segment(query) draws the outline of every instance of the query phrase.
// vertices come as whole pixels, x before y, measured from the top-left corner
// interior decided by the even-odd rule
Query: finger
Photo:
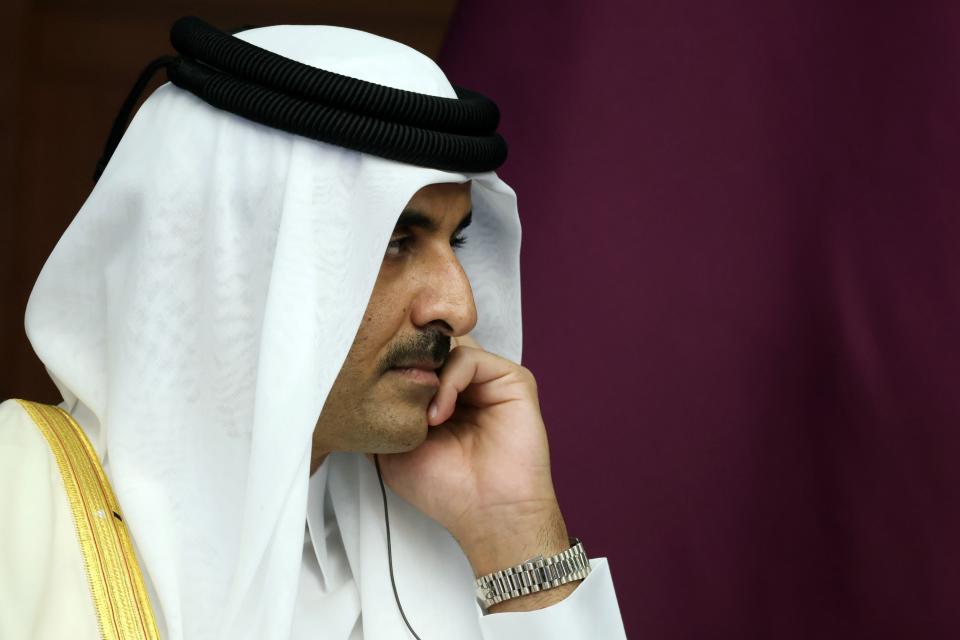
[[[465,346],[482,349],[479,343],[469,334],[465,334],[465,335],[454,338],[452,338],[452,342],[454,339],[459,347],[460,345]]]
[[[428,411],[428,424],[437,425],[447,420],[454,412],[458,395],[471,385],[480,385],[492,382],[509,375],[514,371],[515,365],[509,361],[481,349],[461,346],[451,352],[441,372],[440,385]]]

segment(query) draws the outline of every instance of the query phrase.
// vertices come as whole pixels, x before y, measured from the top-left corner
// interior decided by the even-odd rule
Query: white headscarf
[[[472,180],[473,222],[459,256],[474,289],[479,318],[473,334],[487,349],[519,363],[521,352],[519,272],[520,229],[514,192],[493,173],[457,174],[401,164],[271,129],[216,109],[168,83],[157,90],[139,110],[102,177],[49,258],[32,293],[25,320],[30,341],[68,402],[76,402],[92,416],[85,428],[104,460],[155,594],[167,635],[171,640],[287,638],[301,565],[312,429],[360,324],[397,216],[417,189],[432,183]],[[289,58],[356,78],[436,96],[456,97],[451,85],[433,61],[404,45],[355,30],[317,26],[279,26],[245,31],[239,37]],[[358,470],[330,482],[345,496],[354,482],[358,501],[368,501],[376,476],[365,458],[351,465]],[[357,510],[380,513],[381,505],[357,504]],[[364,532],[343,532],[346,540]],[[363,575],[356,575],[364,598]]]

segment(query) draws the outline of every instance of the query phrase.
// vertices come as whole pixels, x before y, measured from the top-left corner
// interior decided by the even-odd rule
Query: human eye
[[[389,257],[396,257],[408,250],[413,241],[412,236],[407,235],[390,239],[385,252],[385,255]]]
[[[458,234],[458,235],[451,239],[450,243],[453,248],[459,248],[464,246],[467,241],[467,237],[462,234]]]

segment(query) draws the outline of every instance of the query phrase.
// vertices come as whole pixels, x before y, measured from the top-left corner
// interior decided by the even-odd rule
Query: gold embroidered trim
[[[123,521],[119,506],[94,450],[81,428],[68,413],[57,407],[22,400],[18,400],[45,437],[58,464],[72,511],[87,572],[103,640],[159,640],[158,631],[128,531]]]

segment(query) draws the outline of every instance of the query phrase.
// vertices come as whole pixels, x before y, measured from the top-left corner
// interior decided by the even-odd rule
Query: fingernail
[[[438,407],[437,409],[436,403],[432,402],[431,403],[428,412],[430,419],[435,419],[437,415]]]

